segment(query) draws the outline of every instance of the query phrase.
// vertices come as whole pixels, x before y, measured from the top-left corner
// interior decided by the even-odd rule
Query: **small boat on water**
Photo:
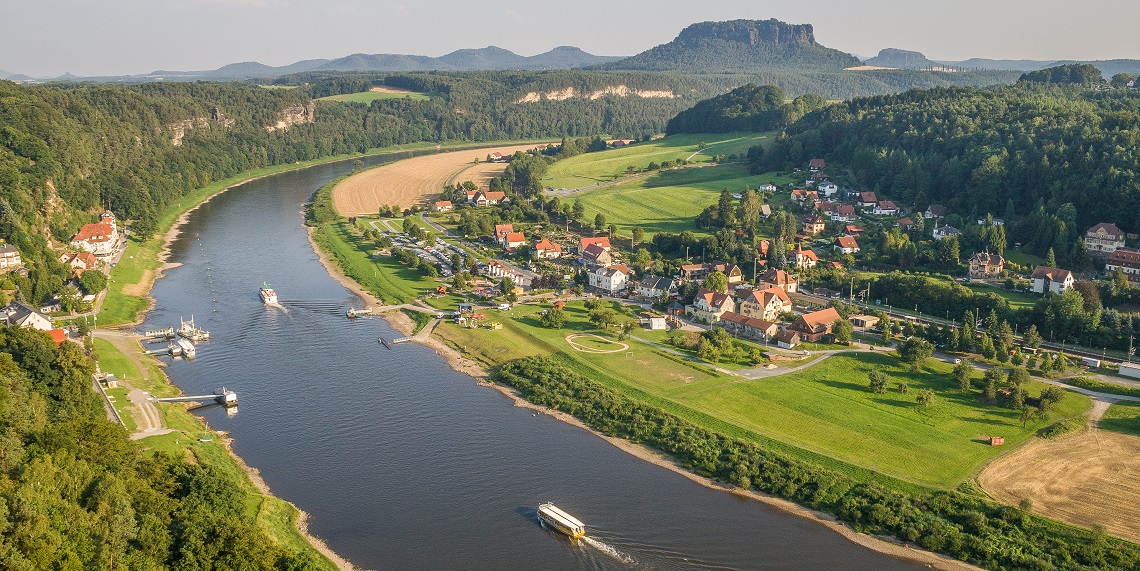
[[[178,346],[181,350],[181,354],[184,358],[189,359],[193,359],[196,355],[196,347],[186,338],[178,340]]]
[[[558,531],[565,534],[574,539],[582,537],[586,534],[585,525],[579,520],[557,507],[550,503],[543,503],[538,508],[538,515],[541,523]]]
[[[275,291],[267,282],[263,282],[259,292],[261,298],[264,304],[275,304],[279,301]]]
[[[194,319],[193,315],[189,321],[183,320],[180,319],[181,323],[180,327],[177,332],[179,336],[195,342],[207,340],[211,337],[209,331],[198,329],[194,323]]]
[[[349,308],[346,312],[346,318],[353,319],[362,316],[368,316],[372,315],[372,309],[370,308],[359,309],[353,308]]]

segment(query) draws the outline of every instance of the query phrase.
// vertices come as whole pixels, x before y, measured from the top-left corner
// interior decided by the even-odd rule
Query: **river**
[[[924,568],[859,547],[816,523],[693,482],[681,475],[632,457],[589,432],[512,404],[505,396],[455,371],[429,348],[409,343],[385,351],[376,338],[399,336],[381,319],[346,320],[343,311],[362,302],[325,272],[301,227],[302,205],[316,188],[351,169],[350,163],[335,163],[258,179],[216,197],[193,213],[172,247],[171,261],[179,263],[152,289],[156,303],[143,328],[177,326],[182,316],[211,331],[212,341],[201,343],[195,361],[173,360],[167,372],[187,394],[202,394],[224,385],[240,394],[240,411],[232,416],[217,407],[200,411],[212,427],[231,432],[235,451],[260,472],[275,493],[311,514],[310,531],[357,566],[370,569],[857,569],[895,570]],[[586,522],[590,540],[573,543],[538,526],[534,507],[550,500]],[[257,294],[263,280],[275,287],[283,307],[263,306]]]

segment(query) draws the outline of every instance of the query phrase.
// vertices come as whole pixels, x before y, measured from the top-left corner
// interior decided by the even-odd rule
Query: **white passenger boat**
[[[259,292],[262,300],[264,304],[275,304],[279,301],[276,293],[267,282],[263,282]]]
[[[543,503],[538,508],[538,516],[543,524],[550,527],[575,539],[582,537],[586,534],[585,525],[580,521],[551,503]]]

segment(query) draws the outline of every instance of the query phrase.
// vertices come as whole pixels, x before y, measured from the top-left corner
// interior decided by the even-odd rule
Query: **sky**
[[[928,0],[659,0],[541,0],[533,2],[430,0],[29,0],[0,0],[0,70],[38,77],[53,77],[68,72],[82,76],[139,74],[159,70],[205,70],[236,62],[255,61],[274,66],[311,58],[335,58],[356,53],[398,53],[437,56],[459,49],[495,45],[529,57],[561,45],[572,45],[598,55],[632,55],[673,39],[683,27],[699,21],[774,18],[793,24],[813,23],[817,43],[868,58],[887,46],[920,51],[932,59],[957,60],[978,57],[1001,59],[1140,59],[1140,36],[1134,29],[1140,18],[1140,2],[1133,0],[961,0],[935,2]]]

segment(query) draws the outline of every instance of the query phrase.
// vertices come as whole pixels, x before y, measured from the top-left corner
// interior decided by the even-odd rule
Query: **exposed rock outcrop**
[[[522,97],[515,101],[515,103],[533,103],[543,100],[562,101],[576,97],[595,100],[608,95],[622,97],[635,96],[645,98],[666,98],[671,99],[679,96],[671,90],[647,90],[631,88],[625,85],[607,86],[601,89],[592,91],[582,91],[573,87],[545,92],[529,92]]]
[[[279,130],[287,130],[292,126],[297,124],[310,123],[315,120],[315,104],[311,102],[305,105],[298,105],[289,107],[280,112],[277,123],[266,127],[266,131],[273,132]]]
[[[219,108],[215,107],[210,109],[210,117],[197,117],[179,121],[166,126],[172,131],[171,142],[173,146],[180,146],[187,132],[195,128],[209,128],[213,126],[224,128],[231,127],[236,120],[228,118],[221,112]]]

